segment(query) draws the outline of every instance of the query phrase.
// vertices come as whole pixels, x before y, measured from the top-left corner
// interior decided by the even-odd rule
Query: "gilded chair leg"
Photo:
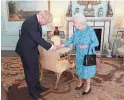
[[[57,78],[55,86],[55,88],[56,90],[60,77],[62,73],[56,73]]]
[[[73,78],[75,78],[75,68],[73,68],[71,69]]]
[[[43,69],[41,69],[40,72],[40,82],[43,78]]]
[[[39,64],[40,68],[39,67],[40,71],[40,82],[43,78],[43,69],[41,64]]]
[[[116,54],[116,59],[118,59],[118,54]]]
[[[74,62],[72,64],[72,70],[71,68],[73,78],[75,78],[75,68],[76,66]]]

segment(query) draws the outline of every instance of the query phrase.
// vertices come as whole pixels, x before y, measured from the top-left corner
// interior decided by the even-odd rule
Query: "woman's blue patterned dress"
[[[95,64],[94,66],[88,66],[88,67],[83,65],[84,56],[88,53],[88,49],[89,48],[89,55],[90,54],[96,53],[95,52],[95,47],[99,45],[99,43],[93,28],[89,26],[86,26],[86,28],[81,30],[77,29],[76,29],[70,38],[65,44],[64,42],[65,46],[69,46],[71,43],[75,43],[74,44],[76,48],[76,74],[81,78],[86,79],[94,77],[96,73],[96,68]],[[88,46],[89,47],[88,48],[83,49],[81,49],[80,50],[79,45],[84,45]]]

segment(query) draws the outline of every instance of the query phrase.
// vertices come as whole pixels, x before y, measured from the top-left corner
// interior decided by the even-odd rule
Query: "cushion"
[[[124,46],[123,46],[119,48],[118,47],[117,51],[119,55],[123,55],[124,57]]]

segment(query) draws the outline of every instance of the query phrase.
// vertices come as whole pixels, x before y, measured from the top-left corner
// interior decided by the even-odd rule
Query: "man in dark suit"
[[[40,45],[47,50],[55,50],[56,48],[55,46],[46,41],[42,38],[42,30],[41,26],[46,24],[52,21],[52,16],[49,12],[45,10],[46,11],[41,11],[41,12],[35,15],[30,17],[26,20],[23,22],[21,30],[21,34],[16,47],[16,51],[19,55],[22,61],[23,66],[24,70],[25,77],[28,88],[29,93],[32,97],[37,99],[41,98],[40,93],[44,92],[48,89],[40,85],[39,78],[39,71],[38,54],[38,45]]]

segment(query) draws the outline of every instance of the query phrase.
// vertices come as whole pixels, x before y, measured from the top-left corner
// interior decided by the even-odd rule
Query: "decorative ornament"
[[[99,17],[103,17],[103,8],[101,6],[98,10],[97,16]]]
[[[113,15],[112,6],[111,8],[110,1],[108,1],[108,8],[107,13],[107,17],[112,17]]]
[[[90,2],[93,4],[91,5],[96,5],[101,4],[102,1],[101,0],[97,1],[93,0],[95,1],[83,1],[84,0],[80,1],[82,0],[76,2],[80,5],[88,5],[89,3]]]
[[[85,17],[96,17],[94,15],[94,11],[93,7],[92,2],[88,2],[87,6],[85,7],[84,12]]]
[[[68,7],[68,9],[66,15],[68,17],[72,17],[72,1],[70,1],[70,3]]]
[[[79,7],[75,8],[75,10],[74,14],[80,13],[79,12],[79,8],[77,8]]]

